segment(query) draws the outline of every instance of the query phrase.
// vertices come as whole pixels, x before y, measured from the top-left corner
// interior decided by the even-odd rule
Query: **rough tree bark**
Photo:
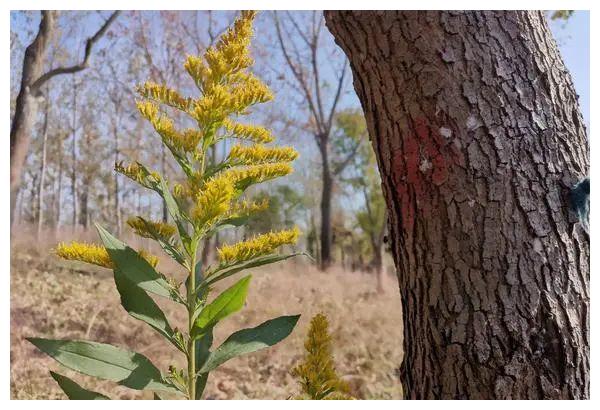
[[[404,316],[404,359],[400,370],[406,398],[503,398],[589,398],[589,238],[567,209],[566,188],[587,174],[589,166],[587,139],[574,88],[542,12],[325,12],[328,27],[350,59],[356,91],[362,103],[382,177],[384,194],[390,213],[391,246],[397,269]]]

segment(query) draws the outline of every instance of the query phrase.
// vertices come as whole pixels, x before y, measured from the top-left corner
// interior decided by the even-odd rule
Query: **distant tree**
[[[118,15],[119,11],[113,12],[96,33],[86,41],[85,53],[82,61],[74,65],[57,67],[44,72],[44,65],[49,45],[57,30],[56,26],[57,12],[53,11],[43,11],[38,32],[35,38],[25,51],[23,62],[20,90],[16,98],[10,133],[10,152],[11,220],[12,222],[17,192],[20,184],[22,168],[27,156],[33,127],[37,117],[38,108],[41,97],[42,86],[53,77],[64,74],[71,74],[83,70],[88,66],[91,53],[95,44],[101,38]]]
[[[339,113],[336,118],[336,146],[338,150],[346,151],[359,144],[348,171],[349,175],[345,175],[340,179],[352,188],[351,195],[359,195],[363,200],[361,208],[356,214],[356,225],[366,236],[371,249],[372,260],[371,264],[377,276],[377,290],[381,293],[385,291],[385,273],[383,267],[383,241],[387,226],[387,216],[386,207],[381,188],[381,182],[377,168],[376,158],[372,148],[368,142],[368,134],[364,115],[360,109],[349,109]]]
[[[333,86],[325,79],[324,58],[322,49],[323,21],[322,16],[316,12],[312,13],[308,27],[304,27],[289,11],[283,14],[275,12],[273,14],[278,43],[286,64],[292,75],[292,87],[309,111],[308,127],[313,136],[319,151],[322,169],[322,184],[320,210],[321,216],[320,243],[320,259],[321,269],[326,269],[332,262],[331,246],[332,242],[332,201],[335,177],[341,174],[353,155],[352,150],[334,166],[332,166],[331,139],[334,121],[346,85],[347,71],[347,63],[342,59],[340,66],[332,68]],[[333,60],[328,55],[328,63]]]

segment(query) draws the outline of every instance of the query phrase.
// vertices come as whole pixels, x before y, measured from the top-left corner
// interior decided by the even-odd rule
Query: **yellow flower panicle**
[[[290,162],[294,160],[298,157],[298,152],[294,149],[290,147],[266,147],[263,145],[258,144],[250,146],[233,145],[229,154],[229,158],[233,163],[244,165],[261,164],[277,162]]]
[[[74,260],[92,264],[110,269],[114,269],[114,265],[106,249],[100,245],[77,242],[74,241],[68,244],[64,243],[59,243],[55,251],[56,255],[67,260]],[[159,261],[158,257],[151,254],[144,250],[141,250],[137,253],[155,268]]]
[[[223,123],[226,129],[230,134],[231,132],[231,137],[246,140],[252,141],[256,143],[268,143],[273,141],[274,139],[271,132],[267,129],[263,127],[248,124],[244,124],[234,123],[231,121],[227,120]]]
[[[185,68],[201,90],[205,93],[210,93],[213,86],[220,84],[229,78],[234,77],[234,74],[251,66],[253,61],[249,54],[250,40],[253,34],[253,30],[252,25],[256,12],[249,12],[245,11],[238,17],[234,23],[220,39],[214,47],[210,47],[204,55],[205,63],[203,59],[193,56],[188,56],[185,64]]]
[[[160,85],[150,81],[149,81],[138,87],[135,89],[142,97],[154,100],[180,110],[187,111],[192,101],[192,98],[185,98],[176,91],[164,85]]]
[[[137,235],[147,238],[153,238],[157,236],[163,240],[167,240],[174,236],[177,230],[175,226],[161,222],[144,220],[144,219],[138,216],[127,220],[127,224],[134,230]]]
[[[290,174],[293,170],[290,164],[285,162],[283,163],[276,163],[257,165],[253,165],[240,168],[231,168],[225,172],[235,183],[237,187],[242,189],[250,185],[260,183],[272,179]]]
[[[196,196],[195,206],[192,212],[192,217],[196,226],[203,227],[207,225],[211,225],[220,217],[225,215],[230,210],[231,204],[234,194],[234,187],[232,179],[227,174],[222,174],[210,179],[205,183],[203,188]]]
[[[134,162],[126,166],[121,162],[115,164],[115,171],[116,171],[124,175],[143,186],[148,187],[151,182],[156,183],[160,182],[161,179],[159,174],[156,172],[147,171],[139,162]]]
[[[108,253],[104,247],[99,245],[76,242],[72,242],[69,244],[63,243],[59,243],[55,251],[56,255],[64,259],[80,261],[112,269],[113,265],[112,261]]]
[[[266,255],[274,252],[279,247],[286,244],[295,244],[300,233],[299,228],[295,227],[290,230],[285,230],[278,232],[272,232],[256,236],[250,240],[241,242],[231,245],[225,245],[217,249],[220,263],[223,265],[235,262],[241,262],[249,260],[256,257]]]
[[[328,331],[329,324],[325,315],[320,313],[312,318],[306,340],[304,346],[307,352],[305,360],[291,371],[292,375],[298,378],[304,397],[301,396],[296,398],[305,398],[315,400],[344,400],[353,399],[349,394],[349,386],[337,375],[333,361],[331,342],[331,337]]]

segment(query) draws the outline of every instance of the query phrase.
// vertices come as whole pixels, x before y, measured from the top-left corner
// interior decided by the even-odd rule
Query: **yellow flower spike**
[[[273,141],[274,139],[271,132],[267,129],[263,127],[248,124],[244,124],[234,123],[229,120],[224,121],[224,125],[227,131],[232,134],[231,137],[246,140],[252,141],[258,143],[268,143]]]
[[[72,242],[69,244],[63,243],[59,243],[55,251],[56,255],[64,259],[80,261],[112,269],[113,265],[112,261],[105,248],[99,245],[76,242]]]
[[[121,162],[115,164],[115,170],[133,180],[143,186],[148,187],[148,177],[154,178],[155,182],[159,182],[161,178],[157,172],[149,172],[138,162],[134,162],[126,166]]]
[[[142,249],[143,250],[138,251],[139,256],[140,256],[144,259],[154,268],[158,265],[159,259],[157,256],[153,255],[146,251]]]
[[[223,265],[238,262],[246,261],[256,257],[266,255],[272,253],[279,247],[286,244],[296,244],[300,232],[298,228],[294,227],[293,229],[259,235],[247,241],[240,242],[233,245],[225,245],[217,249],[220,263]]]
[[[236,216],[249,215],[253,213],[260,212],[268,209],[269,205],[269,200],[265,198],[259,202],[253,201],[249,202],[249,201],[244,200],[233,205],[230,211],[229,216]]]
[[[266,147],[263,145],[258,144],[250,146],[233,145],[229,154],[229,159],[235,163],[244,165],[261,164],[277,162],[290,162],[294,160],[298,157],[298,153],[293,147]]]
[[[149,238],[154,238],[154,233],[162,239],[166,240],[170,239],[177,231],[176,227],[172,225],[166,223],[154,221],[146,221],[140,217],[135,217],[127,220],[127,224],[134,230],[136,234],[142,237]]]
[[[100,245],[77,242],[74,241],[68,244],[64,243],[59,243],[55,251],[57,256],[67,260],[74,260],[92,264],[110,269],[114,269],[114,265],[106,249]],[[141,250],[137,253],[155,268],[159,261],[157,257],[144,250]]]
[[[176,91],[164,85],[160,85],[150,81],[149,81],[136,88],[136,90],[142,97],[150,99],[183,111],[187,111],[193,99],[183,97]]]
[[[235,182],[236,186],[243,190],[250,185],[260,183],[272,179],[290,174],[294,170],[288,162],[279,162],[277,163],[270,163],[259,165],[253,165],[240,168],[234,168],[230,169],[225,172],[231,180]]]
[[[192,216],[195,223],[198,227],[202,227],[210,225],[220,217],[226,215],[230,209],[234,193],[234,187],[233,182],[229,176],[225,174],[221,174],[208,180],[204,185],[203,189],[197,194],[194,208],[192,212]]]

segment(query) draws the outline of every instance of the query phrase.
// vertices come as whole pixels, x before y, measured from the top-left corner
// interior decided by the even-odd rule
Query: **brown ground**
[[[242,327],[251,327],[278,315],[302,313],[301,319],[291,336],[274,347],[231,360],[211,373],[205,393],[207,399],[285,399],[299,391],[296,381],[288,374],[304,353],[302,345],[310,318],[320,310],[328,316],[334,339],[334,355],[339,374],[350,382],[355,397],[366,399],[401,399],[401,386],[395,370],[400,364],[402,334],[399,299],[394,278],[388,277],[388,294],[378,295],[374,292],[375,282],[373,275],[343,272],[337,267],[324,274],[304,264],[289,263],[254,271],[246,307],[216,327],[216,346],[229,334]],[[29,336],[87,339],[128,347],[146,355],[163,371],[171,362],[182,368],[184,358],[146,325],[128,316],[120,305],[111,272],[81,264],[65,262],[48,255],[48,250],[39,251],[27,249],[23,241],[13,241],[11,259],[11,398],[16,399],[54,399],[65,398],[47,370],[54,369],[75,379],[86,387],[120,399],[151,398],[151,394],[131,390],[68,371],[33,348],[23,337]],[[173,325],[184,323],[184,316],[177,305],[160,303]]]

